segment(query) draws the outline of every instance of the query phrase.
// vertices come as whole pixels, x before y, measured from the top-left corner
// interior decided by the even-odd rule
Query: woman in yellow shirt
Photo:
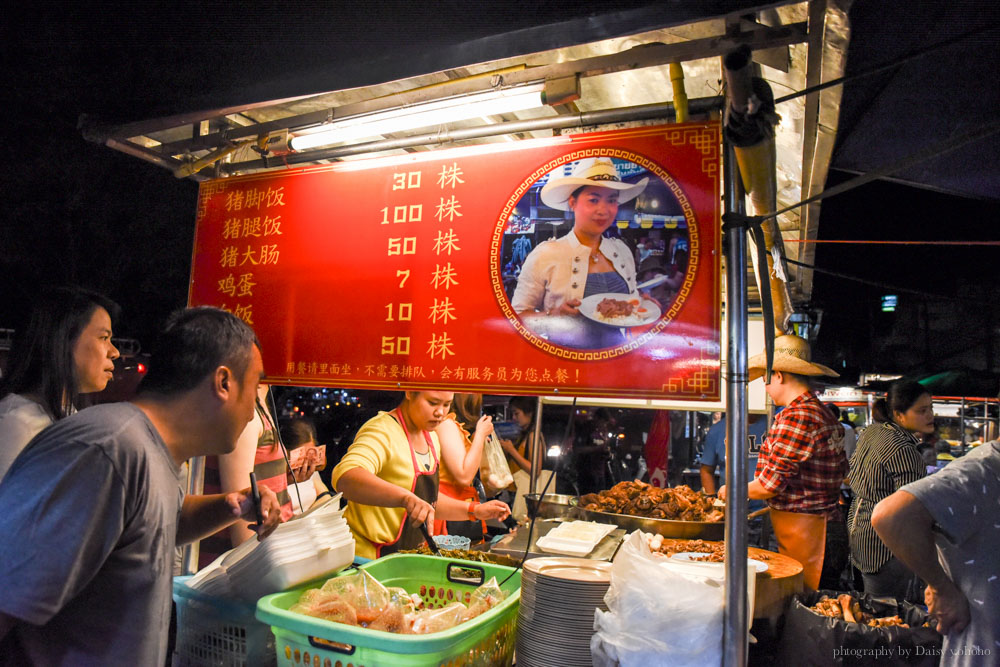
[[[421,524],[432,523],[435,516],[448,520],[471,520],[503,519],[510,514],[509,506],[498,501],[482,503],[472,500],[466,502],[438,494],[440,446],[435,429],[447,418],[454,394],[446,391],[407,391],[399,406],[391,412],[381,412],[362,426],[344,457],[331,473],[331,484],[348,502],[345,517],[357,541],[356,555],[367,558],[375,558],[404,549],[415,548],[425,541],[420,530]]]

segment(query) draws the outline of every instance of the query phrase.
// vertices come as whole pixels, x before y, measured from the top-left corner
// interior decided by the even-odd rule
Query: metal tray
[[[650,518],[588,510],[578,506],[574,506],[572,511],[574,518],[604,523],[613,523],[629,532],[639,530],[671,538],[698,539],[717,541],[723,541],[725,526],[724,522],[706,522],[671,520]]]
[[[490,546],[490,553],[505,555],[518,560],[525,556],[525,549],[527,541],[528,526],[520,526],[515,532],[504,536]],[[617,528],[601,540],[597,545],[585,558],[593,560],[601,560],[610,561],[617,551],[625,535],[625,530]],[[527,558],[548,557],[553,555],[537,547],[537,541],[546,535],[553,529],[560,524],[559,520],[538,519],[532,532],[531,547],[528,551]]]

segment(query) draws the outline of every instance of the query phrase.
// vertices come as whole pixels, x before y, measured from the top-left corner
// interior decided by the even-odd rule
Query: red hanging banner
[[[299,385],[383,389],[434,388],[473,392],[717,400],[720,395],[720,127],[715,122],[646,127],[369,159],[204,182],[200,187],[189,304],[221,306],[249,322],[260,337],[268,380]]]

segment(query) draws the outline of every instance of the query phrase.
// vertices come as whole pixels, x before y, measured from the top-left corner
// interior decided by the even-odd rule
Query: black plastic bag
[[[825,595],[835,600],[840,593],[832,591],[814,591],[797,595],[789,605],[778,650],[779,664],[827,666],[832,665],[937,665],[941,656],[942,637],[933,627],[922,627],[928,619],[926,610],[910,603],[883,598],[874,598],[868,594],[852,593],[863,611],[878,617],[898,615],[911,627],[906,628],[898,626],[872,627],[822,615],[809,608]]]

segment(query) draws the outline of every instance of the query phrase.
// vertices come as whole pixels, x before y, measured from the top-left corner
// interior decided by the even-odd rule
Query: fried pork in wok
[[[579,505],[587,510],[659,519],[706,522],[720,522],[725,518],[721,509],[713,506],[713,498],[696,491],[685,485],[669,488],[655,487],[642,482],[620,482],[608,490],[581,496]]]

